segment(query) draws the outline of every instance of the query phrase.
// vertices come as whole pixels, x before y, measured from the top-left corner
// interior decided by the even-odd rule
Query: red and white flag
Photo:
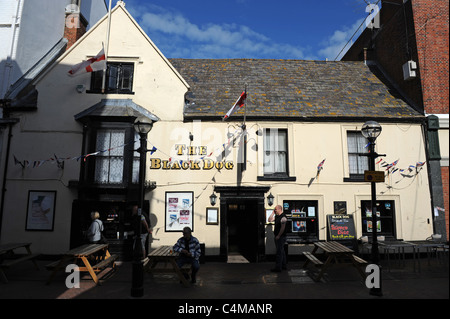
[[[103,47],[102,50],[94,57],[73,66],[72,67],[68,72],[69,75],[73,76],[89,72],[92,72],[106,69],[106,59]]]
[[[247,97],[246,91],[244,91],[237,100],[235,104],[233,106],[227,113],[224,117],[223,120],[225,120],[231,116],[238,108],[242,108],[244,106],[246,97]]]

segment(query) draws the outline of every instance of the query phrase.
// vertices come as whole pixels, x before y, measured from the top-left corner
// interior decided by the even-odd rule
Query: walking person
[[[276,253],[276,264],[275,268],[271,269],[272,272],[279,272],[286,269],[286,256],[284,248],[286,241],[287,226],[286,228],[287,219],[286,215],[283,211],[281,205],[277,205],[272,213],[269,217],[268,222],[275,222],[274,233],[275,237]]]

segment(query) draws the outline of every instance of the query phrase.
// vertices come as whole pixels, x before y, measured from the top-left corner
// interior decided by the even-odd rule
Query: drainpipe
[[[10,148],[12,134],[11,132],[13,123],[8,124],[8,136],[6,154],[5,159],[5,163],[3,176],[2,187],[2,191],[0,209],[0,237],[1,239],[2,224],[3,218],[4,206],[6,190],[6,183],[8,167]]]

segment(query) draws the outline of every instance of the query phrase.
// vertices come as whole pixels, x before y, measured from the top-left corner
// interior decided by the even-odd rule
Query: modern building
[[[360,131],[365,121],[374,120],[381,124],[382,132],[375,143],[377,152],[384,155],[377,160],[377,169],[386,173],[385,181],[377,184],[378,230],[382,236],[407,240],[421,240],[433,234],[432,209],[426,157],[426,141],[423,132],[424,115],[403,99],[377,69],[360,62],[237,59],[211,60],[167,59],[129,14],[121,0],[112,11],[105,92],[101,90],[104,71],[68,76],[71,66],[98,55],[108,28],[108,16],[104,17],[70,48],[48,64],[23,90],[34,93],[35,97],[22,105],[14,102],[4,110],[7,119],[13,122],[9,136],[3,138],[2,161],[8,164],[4,174],[0,241],[31,241],[35,252],[58,254],[82,242],[82,233],[89,225],[91,211],[99,210],[111,245],[125,254],[130,242],[130,206],[138,200],[139,161],[138,138],[133,127],[135,120],[143,117],[154,121],[147,142],[145,209],[149,214],[153,230],[149,243],[152,247],[175,244],[185,226],[192,226],[194,234],[205,246],[207,256],[225,260],[231,252],[237,251],[251,261],[258,261],[275,252],[272,226],[266,218],[278,203],[289,216],[290,239],[305,245],[328,238],[327,215],[344,214],[352,217],[357,238],[371,234],[370,183],[364,181],[364,171],[368,169],[367,142]],[[246,104],[228,119],[222,119],[243,92],[247,94]]]
[[[418,0],[404,0],[387,1],[381,0],[380,7],[379,26],[373,29],[367,28],[355,42],[342,59],[344,61],[364,61],[369,66],[376,67],[390,84],[394,86],[401,96],[420,113],[425,115],[427,120],[424,124],[427,146],[427,161],[429,168],[429,174],[433,215],[434,232],[443,235],[448,239],[449,229],[449,127],[449,2],[444,0],[434,0],[430,1]]]

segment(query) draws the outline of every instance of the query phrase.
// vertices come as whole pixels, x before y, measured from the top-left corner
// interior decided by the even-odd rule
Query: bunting
[[[19,165],[23,168],[36,168],[40,167],[46,163],[57,164],[58,168],[64,168],[64,162],[70,160],[74,160],[78,161],[83,160],[85,163],[89,157],[94,156],[120,148],[122,148],[130,144],[133,144],[137,142],[137,139],[129,142],[113,147],[78,156],[68,157],[58,157],[55,153],[52,157],[42,160],[19,160],[14,154],[13,156],[15,165]],[[223,154],[232,146],[232,142],[242,134],[244,133],[238,128],[228,139],[226,143],[224,143],[219,147],[209,153],[209,154],[201,156],[199,159],[202,160],[210,157],[220,152],[217,158],[224,158]],[[189,165],[191,165],[190,160],[184,160],[178,159],[174,160],[172,156],[162,151],[150,142],[149,143],[152,147],[149,151],[150,155],[153,155],[157,151],[163,154],[168,158],[170,163],[178,162],[180,165],[184,162],[189,162]]]

